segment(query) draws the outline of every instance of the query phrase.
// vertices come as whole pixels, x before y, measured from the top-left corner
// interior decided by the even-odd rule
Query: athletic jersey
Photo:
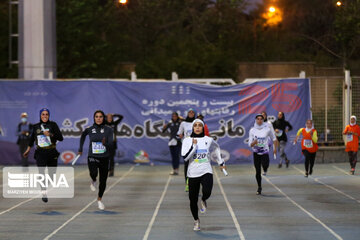
[[[33,124],[32,132],[30,137],[29,146],[32,147],[34,143],[34,141],[38,149],[52,149],[56,147],[57,140],[58,141],[63,141],[63,137],[58,126],[55,122],[51,121],[45,122],[47,123],[40,122],[34,125]],[[50,132],[50,136],[48,136],[44,135],[44,131],[48,131]]]
[[[260,126],[255,126],[250,130],[249,135],[249,147],[251,147],[251,143],[256,139],[257,139],[258,143],[252,147],[254,153],[256,153],[260,155],[267,154],[269,153],[269,139],[272,139],[274,142],[276,139],[276,137],[268,125],[269,124],[263,124]]]
[[[200,138],[194,138],[197,140],[197,144],[193,144],[193,138],[189,137],[184,139],[182,146],[182,150],[181,153],[184,158],[184,161],[189,161],[189,164],[187,174],[188,178],[194,178],[202,176],[207,173],[213,174],[212,169],[210,155],[214,150],[216,154],[216,159],[219,165],[225,162],[221,159],[221,155],[219,146],[211,137],[205,136]]]
[[[291,131],[293,127],[292,126],[289,122],[284,119],[286,117],[284,116],[283,115],[283,119],[278,119],[274,122],[273,123],[273,128],[278,130],[278,132],[274,135],[276,135],[278,142],[283,141],[287,142],[287,138],[286,129],[288,129],[288,131]]]
[[[311,129],[309,132],[305,130],[307,129],[305,128],[300,128],[297,133],[297,137],[298,136],[301,134],[303,135],[302,142],[301,141],[302,150],[306,150],[311,153],[315,153],[318,149],[317,140],[318,142],[317,132],[315,129]]]
[[[176,145],[181,144],[181,142],[178,136],[178,131],[181,123],[180,120],[175,121],[175,123],[172,119],[169,123],[166,124],[162,131],[163,133],[170,129],[170,136],[168,145],[171,146],[178,146]]]
[[[182,134],[184,135],[184,139],[190,136],[192,132],[192,122],[188,122],[185,121],[181,122],[179,129],[177,133],[178,135]]]
[[[113,132],[112,128],[108,127],[109,126],[93,124],[93,126],[86,128],[82,134],[80,139],[80,143],[79,152],[82,152],[83,148],[83,145],[85,141],[86,135],[89,135],[89,147],[88,156],[91,157],[95,157],[104,158],[109,157],[110,148],[113,147]],[[102,144],[102,139],[105,138],[105,144]]]
[[[356,152],[358,151],[359,143],[360,128],[359,125],[355,124],[354,126],[348,125],[346,127],[343,133],[346,135],[346,147],[345,151],[348,152],[353,151],[351,152]],[[357,136],[349,132],[357,133],[358,134]]]

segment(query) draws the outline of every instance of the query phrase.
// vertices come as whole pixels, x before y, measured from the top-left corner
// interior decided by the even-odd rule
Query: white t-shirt
[[[184,139],[190,136],[192,132],[192,122],[188,122],[185,121],[181,122],[177,135],[178,133],[178,135],[182,134],[184,135]]]
[[[274,133],[267,124],[262,124],[262,126],[260,127],[255,127],[255,126],[250,130],[249,135],[249,141],[248,143],[251,148],[251,144],[256,138],[258,141],[258,143],[252,147],[253,151],[258,154],[261,155],[270,153],[269,152],[269,136],[274,142],[276,139],[276,137]]]
[[[219,165],[225,162],[221,158],[221,154],[219,146],[211,137],[206,136],[201,138],[194,138],[197,140],[197,144],[193,144],[193,138],[189,137],[184,139],[182,146],[182,149],[181,153],[185,161],[189,161],[189,165],[187,175],[190,178],[194,178],[202,176],[207,173],[213,174],[212,173],[211,161],[210,157],[212,152],[215,151],[216,155],[216,160]]]

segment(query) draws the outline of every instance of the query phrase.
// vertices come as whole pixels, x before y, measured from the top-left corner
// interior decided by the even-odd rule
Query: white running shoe
[[[193,230],[196,231],[200,231],[200,223],[199,219],[194,222],[194,226]]]
[[[100,210],[104,210],[105,208],[105,207],[101,200],[98,200],[98,207]]]
[[[96,182],[92,181],[91,182],[90,187],[91,191],[96,191]]]
[[[266,176],[267,174],[267,172],[263,172],[263,174],[261,175]]]
[[[203,215],[205,213],[207,209],[207,205],[205,201],[201,200],[200,205],[201,205],[200,210],[200,211]]]

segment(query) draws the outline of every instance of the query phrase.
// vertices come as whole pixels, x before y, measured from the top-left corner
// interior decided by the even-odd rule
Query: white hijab
[[[356,125],[356,119],[357,121],[356,116],[355,117],[354,115],[350,117],[350,121],[353,117],[355,119],[355,123],[353,124],[350,122],[351,127],[352,126]]]

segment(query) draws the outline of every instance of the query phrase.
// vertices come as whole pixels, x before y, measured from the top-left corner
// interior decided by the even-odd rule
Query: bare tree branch
[[[295,33],[293,34],[298,35],[310,40],[311,40],[319,45],[325,50],[334,56],[343,60],[344,60],[344,56],[342,56],[336,53],[327,47],[322,43],[318,40],[317,39],[307,35],[299,33]]]

